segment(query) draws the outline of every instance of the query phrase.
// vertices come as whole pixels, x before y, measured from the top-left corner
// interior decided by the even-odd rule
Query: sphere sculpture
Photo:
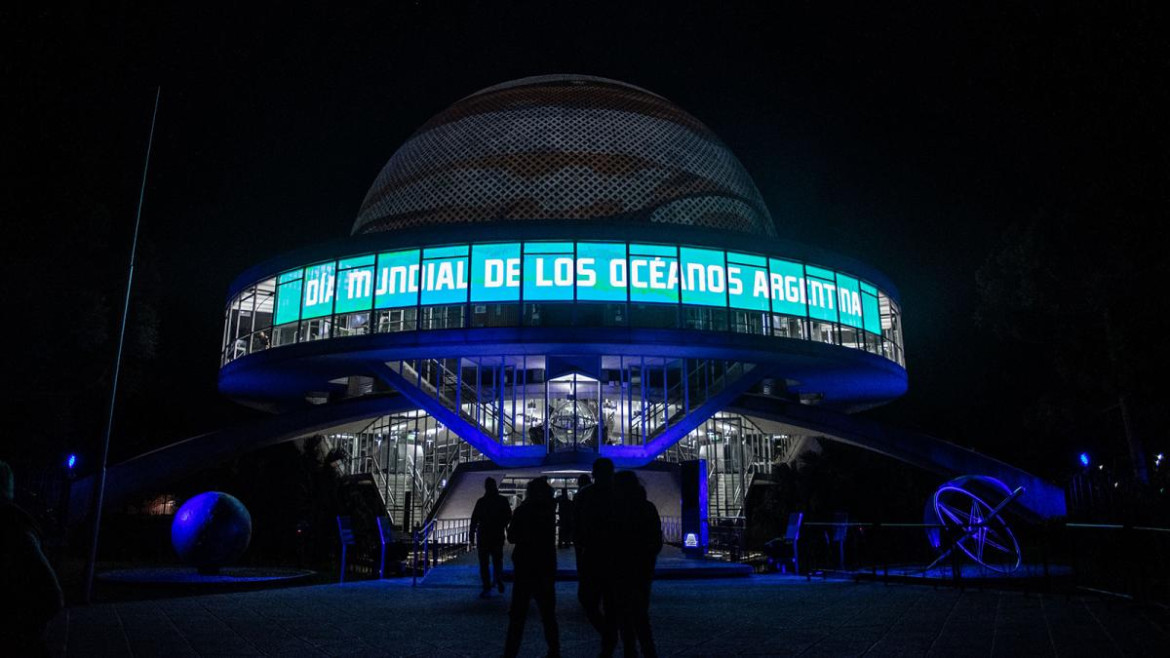
[[[1001,512],[1022,493],[1022,488],[1013,492],[1004,482],[989,476],[970,475],[953,479],[941,485],[927,503],[924,518],[927,524],[939,526],[928,531],[928,539],[934,548],[942,552],[936,564],[957,549],[976,563],[995,572],[1006,574],[1015,571],[1021,564],[1021,551],[1015,536]]]
[[[223,492],[207,492],[194,496],[183,504],[175,515],[171,530],[172,546],[183,561],[197,568],[201,574],[216,574],[220,567],[226,566],[239,558],[249,545],[252,526],[250,514],[237,498]]]

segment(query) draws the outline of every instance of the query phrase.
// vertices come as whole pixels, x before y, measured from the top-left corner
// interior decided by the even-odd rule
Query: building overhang
[[[810,341],[764,336],[684,330],[629,328],[537,327],[509,327],[373,334],[295,344],[251,354],[230,362],[220,370],[219,385],[222,394],[250,405],[276,410],[304,407],[307,392],[343,391],[344,385],[331,383],[351,376],[373,376],[372,365],[401,359],[563,355],[634,356],[725,360],[758,364],[762,378],[776,379],[790,395],[812,397],[825,407],[849,412],[871,407],[903,395],[907,389],[907,371],[893,362],[868,352]]]

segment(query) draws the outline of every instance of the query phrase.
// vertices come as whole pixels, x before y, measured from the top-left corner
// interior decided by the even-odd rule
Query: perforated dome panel
[[[354,235],[421,226],[505,220],[613,220],[687,225],[774,236],[772,220],[753,181],[729,149],[699,121],[659,95],[619,82],[594,77],[557,75],[518,80],[491,87],[461,100],[427,122],[391,157],[368,192],[353,228]]]

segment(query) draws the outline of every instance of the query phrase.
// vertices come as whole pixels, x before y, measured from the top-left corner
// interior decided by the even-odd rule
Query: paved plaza
[[[1089,596],[1040,595],[998,591],[814,580],[779,576],[757,576],[736,579],[663,581],[655,584],[652,616],[661,655],[710,656],[751,655],[846,656],[850,655],[1025,656],[1062,655],[1164,655],[1170,644],[1170,617],[1165,610],[1137,607],[1126,601]],[[467,583],[449,573],[415,588],[405,579],[103,604],[68,610],[66,648],[69,656],[348,655],[487,656],[501,654],[507,618],[505,597],[481,600],[473,572],[466,569]],[[563,651],[566,656],[596,656],[599,645],[575,601],[575,583],[563,582],[556,587]],[[521,655],[545,655],[536,609],[532,610]]]

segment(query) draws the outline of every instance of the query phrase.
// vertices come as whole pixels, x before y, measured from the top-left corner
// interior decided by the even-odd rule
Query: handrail
[[[894,523],[872,522],[825,522],[807,521],[801,524],[806,527],[812,526],[817,527],[904,527],[931,528],[937,528],[944,527],[943,524],[933,523]],[[973,526],[982,524],[970,524]]]
[[[413,535],[414,539],[413,546],[414,556],[412,574],[412,586],[418,586],[420,566],[423,579],[440,561],[440,549],[446,546],[470,546],[470,518],[457,518],[453,519],[432,519],[422,526],[416,525]],[[420,561],[420,547],[422,552]]]
[[[429,554],[428,547],[430,535],[434,528],[435,520],[431,521],[420,527],[416,525],[413,536],[412,586],[417,586],[418,582],[418,574],[420,563],[419,558],[420,536],[423,553],[422,567],[424,572],[424,578],[428,571],[427,567],[428,555]]]
[[[942,523],[882,522],[840,522],[818,521],[805,521],[801,526],[808,527],[854,527],[873,528],[877,527],[892,528],[913,528],[934,529],[947,527]],[[1151,526],[1143,526],[1109,523],[1063,522],[1054,525],[1072,529],[1119,530],[1130,530],[1152,532],[1170,533],[1170,528],[1166,528]],[[962,524],[966,527],[984,527],[996,525],[987,521],[983,522]]]
[[[660,520],[663,536],[663,541],[667,543],[678,543],[682,541],[682,519],[678,516],[661,516]]]
[[[389,476],[385,470],[374,456],[367,453],[361,459],[368,464],[372,464],[374,468],[364,471],[375,477],[375,481],[379,486],[379,491],[385,492],[387,499],[384,503],[389,507],[393,507],[396,501],[393,490],[390,486]]]
[[[1166,528],[1151,526],[1143,526],[1123,524],[1078,523],[1069,522],[1064,524],[1066,528],[1090,529],[1109,530],[1130,530],[1148,532],[1170,533],[1170,528]]]
[[[431,507],[438,499],[442,492],[443,487],[442,482],[450,479],[461,462],[457,452],[454,457],[446,461],[442,469],[436,476],[438,484],[429,492],[427,502],[427,507],[431,509],[429,513],[434,513],[435,510]]]
[[[507,435],[511,436],[516,430],[514,423],[496,412],[491,405],[485,405],[480,402],[474,388],[462,380],[461,376],[445,366],[437,359],[426,359],[427,362],[434,365],[438,381],[437,385],[422,375],[419,370],[406,360],[398,361],[400,373],[410,381],[415,382],[429,390],[434,398],[446,407],[456,412],[463,419],[474,424],[489,437],[494,436],[495,432],[489,432],[484,424],[472,414],[465,412],[460,403],[465,396],[471,399],[470,404],[480,406],[497,426],[508,428]],[[459,400],[452,400],[449,395],[444,395],[443,390],[449,383],[459,386]],[[410,370],[410,377],[406,374],[403,370]]]
[[[1170,525],[1162,519],[1059,519],[1012,529],[1013,551],[994,553],[988,565],[975,558],[973,568],[955,547],[967,537],[986,528],[1003,529],[998,519],[974,519],[953,524],[918,522],[853,521],[820,519],[801,524],[800,542],[813,538],[812,548],[786,545],[765,550],[770,566],[778,564],[788,550],[803,550],[800,575],[807,577],[837,573],[854,579],[950,581],[955,587],[967,582],[995,582],[997,586],[1050,591],[1056,586],[1071,591],[1092,591],[1165,606],[1170,599],[1170,574],[1162,557],[1170,546]],[[849,547],[839,554],[827,544],[821,549],[818,539],[823,533]],[[1022,550],[1029,552],[1030,562],[1018,562],[1018,573],[1009,581],[1006,575]],[[972,554],[981,556],[976,546],[968,545]]]
[[[702,382],[699,376],[714,361],[707,359],[694,359],[695,364],[678,383],[668,389],[662,401],[654,401],[631,416],[629,420],[630,436],[636,440],[651,441],[703,403],[712,396],[716,395],[726,386],[728,378],[734,374],[743,375],[745,371],[743,363],[736,361],[723,368],[721,373],[709,380],[708,385],[703,391],[706,396],[691,398],[686,393],[690,391],[698,391]],[[664,413],[673,405],[680,407],[675,413],[663,418]],[[644,437],[641,431],[641,421],[644,417],[647,422],[647,430]],[[672,398],[681,394],[686,403],[671,402]]]

